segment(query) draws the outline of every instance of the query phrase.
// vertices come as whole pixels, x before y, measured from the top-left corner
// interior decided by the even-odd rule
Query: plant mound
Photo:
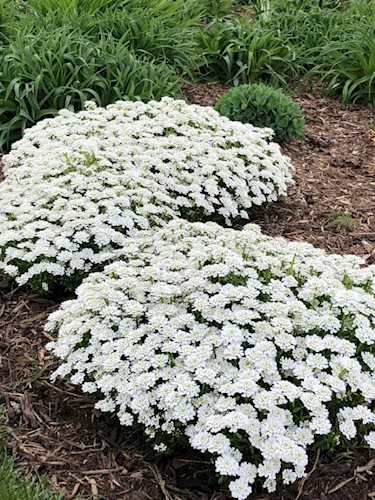
[[[114,257],[114,251],[124,245],[130,230],[162,225],[171,218],[182,217],[194,220],[218,219],[228,222],[238,216],[247,217],[247,211],[254,206],[273,201],[286,192],[287,183],[291,180],[292,167],[288,159],[282,155],[278,145],[268,141],[271,131],[233,122],[221,116],[213,109],[189,105],[182,101],[166,98],[159,102],[120,102],[101,109],[90,103],[87,110],[75,114],[65,110],[57,117],[45,120],[25,132],[25,136],[4,159],[5,180],[0,186],[0,228],[0,269],[15,277],[19,284],[28,284],[36,289],[52,289],[55,285],[72,290],[86,274]]]
[[[165,449],[177,437],[186,436],[194,449],[213,454],[217,473],[232,479],[229,486],[233,497],[244,499],[250,494],[254,481],[259,477],[269,491],[275,490],[277,480],[289,483],[304,475],[308,461],[307,449],[314,444],[331,449],[349,440],[375,448],[375,416],[370,407],[375,397],[374,371],[375,267],[361,268],[362,262],[358,257],[329,255],[309,245],[263,236],[257,226],[250,225],[240,232],[210,223],[205,224],[174,220],[162,229],[142,233],[129,241],[123,251],[123,259],[90,276],[77,290],[77,299],[67,302],[49,317],[47,330],[58,332],[58,339],[48,346],[63,362],[53,376],[67,376],[85,392],[100,394],[97,408],[117,414],[122,424],[129,425],[138,420],[155,440],[157,449]]]
[[[289,139],[295,136],[302,136],[304,131],[304,122],[302,118],[302,110],[292,99],[285,95],[279,90],[264,84],[246,84],[230,89],[218,102],[215,107],[219,113],[233,120],[239,121],[243,123],[250,123],[258,127],[268,127],[274,130],[274,138],[278,143]]]

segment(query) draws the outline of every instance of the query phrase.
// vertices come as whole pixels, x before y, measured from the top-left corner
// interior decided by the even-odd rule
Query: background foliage
[[[0,0],[0,146],[4,149],[21,136],[24,129],[43,117],[54,115],[61,106],[79,110],[84,100],[90,98],[103,105],[120,98],[147,100],[165,95],[176,96],[184,80],[192,81],[206,79],[238,85],[261,81],[289,89],[302,80],[324,92],[335,95],[347,102],[375,104],[375,0],[55,0]]]
[[[10,45],[0,51],[1,65],[0,92],[0,142],[4,145],[19,137],[25,128],[48,116],[54,116],[60,108],[81,109],[85,101],[92,99],[104,106],[118,99],[140,99],[147,100],[165,95],[176,95],[178,88],[178,77],[173,69],[164,62],[156,63],[147,56],[130,51],[126,43],[116,41],[113,36],[102,37],[95,41],[83,37],[78,31],[65,28],[56,28],[52,30],[45,28],[35,34],[31,32],[25,34],[21,32],[11,40]]]

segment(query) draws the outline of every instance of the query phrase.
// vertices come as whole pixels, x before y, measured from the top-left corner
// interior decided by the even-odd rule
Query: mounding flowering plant
[[[91,165],[90,169],[71,163],[66,172],[33,182],[28,179],[7,179],[0,184],[0,228],[0,270],[15,278],[19,285],[28,285],[37,291],[51,291],[55,289],[73,290],[89,272],[100,269],[109,261],[116,258],[119,249],[126,244],[128,234],[135,229],[148,229],[154,225],[159,226],[176,215],[173,199],[167,195],[155,180],[146,178],[135,171],[119,173],[107,168],[101,168],[100,164]]]
[[[246,217],[250,207],[275,200],[286,191],[286,186],[291,180],[292,166],[276,144],[270,142],[272,131],[229,121],[211,108],[189,105],[183,101],[164,98],[160,102],[152,101],[148,103],[121,101],[102,109],[89,102],[86,110],[76,113],[64,110],[57,117],[44,120],[26,131],[24,136],[4,159],[5,182],[0,185],[0,269],[15,277],[19,284],[27,284],[39,290],[59,286],[72,289],[89,272],[111,259],[115,250],[121,247],[131,230],[163,225],[165,221],[181,216],[193,220],[219,218],[228,222],[237,216]]]
[[[193,448],[212,454],[217,472],[230,480],[229,487],[234,498],[245,499],[251,493],[253,483],[260,480],[269,491],[275,490],[277,481],[289,483],[304,475],[308,461],[307,449],[314,444],[329,447],[348,444],[375,447],[375,415],[372,408],[375,397],[374,323],[375,319],[375,267],[362,268],[362,259],[352,256],[329,255],[309,245],[263,236],[256,225],[248,225],[242,232],[223,228],[214,223],[205,224],[174,220],[161,229],[143,232],[128,241],[120,260],[89,276],[78,289],[76,299],[66,302],[48,318],[47,331],[58,333],[57,340],[48,346],[62,362],[53,377],[67,376],[85,392],[100,395],[96,408],[116,414],[125,426],[138,421],[155,440],[157,449],[162,450],[177,436],[186,436]]]

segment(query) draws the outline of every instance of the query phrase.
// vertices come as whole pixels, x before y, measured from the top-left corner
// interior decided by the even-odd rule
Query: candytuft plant
[[[230,89],[216,104],[216,110],[221,114],[233,120],[239,121],[243,123],[250,123],[258,127],[268,127],[273,129],[275,133],[274,139],[279,142],[287,140],[293,137],[303,135],[304,127],[304,122],[302,118],[302,110],[294,101],[279,90],[264,84],[248,84]]]
[[[212,219],[228,223],[238,216],[247,218],[250,208],[273,201],[286,192],[287,184],[292,180],[292,166],[277,144],[269,142],[271,131],[232,121],[220,116],[214,109],[190,105],[183,101],[165,98],[160,101],[142,102],[120,101],[105,108],[96,107],[94,103],[87,103],[88,109],[76,114],[66,110],[54,118],[44,120],[26,131],[24,137],[3,160],[6,179],[0,185],[0,227],[0,269],[15,278],[20,285],[26,284],[42,292],[58,287],[72,291],[85,275],[115,258],[133,230],[160,226],[172,218],[183,217],[193,221]]]
[[[234,498],[245,499],[251,494],[253,483],[259,478],[268,491],[274,491],[278,481],[288,484],[305,475],[309,449],[316,443],[331,450],[341,444],[366,445],[375,449],[375,415],[371,409],[375,396],[374,376],[375,372],[375,267],[361,268],[362,259],[352,256],[329,255],[308,245],[262,235],[258,226],[250,225],[240,232],[213,224],[190,223],[176,220],[159,231],[142,233],[128,242],[119,261],[92,275],[78,288],[76,300],[69,301],[49,317],[47,329],[58,334],[57,340],[49,346],[62,363],[53,376],[67,376],[85,392],[99,395],[98,409],[116,414],[124,426],[138,421],[155,441],[157,450],[166,449],[175,437],[187,436],[193,448],[213,454],[217,472],[230,480],[229,487]]]

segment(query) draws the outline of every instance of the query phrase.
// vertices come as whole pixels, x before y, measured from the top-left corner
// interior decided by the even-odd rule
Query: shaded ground
[[[121,429],[116,420],[102,415],[93,408],[93,402],[68,383],[60,382],[52,386],[48,380],[54,364],[44,346],[50,339],[43,331],[43,325],[48,314],[57,307],[57,303],[23,291],[12,288],[12,284],[0,278],[0,404],[5,404],[11,449],[23,468],[47,474],[56,489],[65,488],[67,500],[75,498],[136,500],[140,499],[195,500],[224,500],[230,497],[218,488],[214,472],[207,457],[186,451],[168,458],[158,457],[145,441],[139,429]],[[296,185],[290,188],[289,197],[267,208],[256,220],[266,233],[311,242],[332,252],[353,252],[364,256],[369,263],[375,259],[375,145],[374,140],[375,112],[367,108],[346,107],[334,101],[305,95],[297,100],[305,108],[306,138],[293,141],[283,149],[291,156],[296,167]],[[272,500],[362,500],[375,498],[375,454],[364,450],[360,452],[341,453],[333,457],[322,454],[311,456],[312,472],[306,479],[273,495],[255,495],[253,499]],[[186,90],[186,95],[194,102],[211,105],[226,87],[202,84]],[[354,222],[342,218],[342,212],[350,213]]]

